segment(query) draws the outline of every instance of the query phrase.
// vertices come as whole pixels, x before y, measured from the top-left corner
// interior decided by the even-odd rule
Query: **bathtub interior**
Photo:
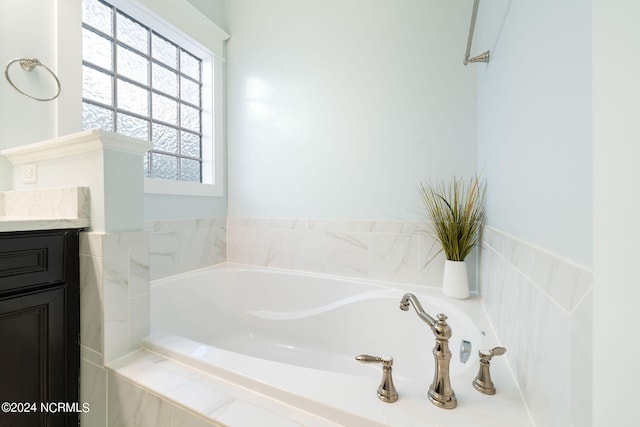
[[[416,316],[412,307],[408,313],[399,309],[400,299],[406,290],[387,284],[375,284],[354,280],[328,278],[324,276],[291,274],[267,270],[211,269],[153,283],[151,295],[151,326],[153,334],[170,333],[226,350],[276,362],[327,371],[362,376],[380,376],[380,367],[358,363],[353,359],[357,354],[390,355],[394,357],[394,378],[407,381],[429,382],[433,378],[434,360],[432,353],[435,340],[430,328]],[[452,355],[450,370],[452,377],[473,368],[473,363],[461,363],[459,351],[463,340],[471,342],[471,354],[476,354],[481,347],[482,333],[462,310],[444,299],[413,289],[425,309],[433,317],[444,312],[452,329],[450,344]]]

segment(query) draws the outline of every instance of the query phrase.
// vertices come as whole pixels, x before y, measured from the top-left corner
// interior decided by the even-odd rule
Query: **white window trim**
[[[228,34],[209,21],[216,31],[209,35],[214,40],[200,41],[190,36],[175,25],[169,22],[170,16],[163,17],[160,12],[170,10],[176,15],[176,4],[172,2],[168,10],[163,1],[147,1],[150,7],[131,0],[107,0],[117,8],[163,35],[202,59],[202,183],[145,178],[144,186],[145,194],[154,194],[219,197],[224,196],[224,153],[225,127],[224,81],[225,59],[215,52],[216,48],[229,38]],[[185,2],[188,7],[181,12],[189,13],[192,7]],[[204,45],[213,42],[214,47],[208,48]]]

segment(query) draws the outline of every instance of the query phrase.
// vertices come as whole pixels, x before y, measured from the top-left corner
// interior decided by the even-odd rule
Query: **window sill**
[[[178,181],[159,179],[151,179],[145,178],[144,185],[145,194],[162,194],[167,195],[190,196],[213,197],[219,197],[223,196],[222,188],[218,185]]]

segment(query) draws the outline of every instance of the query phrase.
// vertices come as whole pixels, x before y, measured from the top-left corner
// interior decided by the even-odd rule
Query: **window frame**
[[[194,182],[144,177],[145,194],[187,195],[196,196],[224,196],[223,148],[224,128],[224,59],[189,35],[170,23],[164,20],[157,12],[150,10],[141,4],[130,0],[102,0],[147,27],[152,31],[174,43],[187,52],[201,59],[201,124],[200,128],[201,138],[201,182]],[[223,36],[222,42],[229,36],[222,32]]]

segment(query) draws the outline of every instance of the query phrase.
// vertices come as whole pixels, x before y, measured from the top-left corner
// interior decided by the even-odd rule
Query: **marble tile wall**
[[[485,227],[479,257],[479,292],[502,345],[508,349],[506,356],[534,420],[541,426],[591,426],[592,309],[593,287],[593,273],[548,252],[489,227]]]
[[[145,228],[150,234],[149,249],[150,279],[153,280],[227,261],[227,249],[226,218],[211,218],[209,219],[191,219],[168,221],[157,221],[145,223]]]
[[[224,219],[195,219],[147,223],[148,231],[113,233],[82,232],[80,240],[81,332],[81,401],[91,404],[91,412],[82,415],[82,425],[105,426],[109,411],[125,411],[128,407],[125,401],[113,400],[118,393],[118,387],[107,388],[109,372],[105,365],[140,348],[142,339],[149,334],[150,306],[150,280],[226,261],[226,235]],[[170,417],[176,421],[168,426],[195,425],[187,412],[176,409],[176,415]],[[132,425],[134,418],[117,418],[118,422],[109,425]],[[107,397],[109,391],[112,400],[110,406]],[[156,425],[145,421],[142,425]]]
[[[81,402],[89,402],[91,411],[82,414],[82,425],[105,426],[107,402],[106,375],[105,364],[139,348],[143,337],[149,335],[149,265],[148,258],[149,236],[147,232],[137,232],[111,233],[82,232],[80,236],[80,272],[81,326],[80,336],[81,346]]]
[[[419,223],[388,221],[276,220],[235,218],[201,220],[158,221],[145,224],[146,231],[123,233],[81,233],[81,283],[82,401],[91,403],[91,413],[81,415],[88,425],[103,425],[111,410],[125,411],[127,407],[115,397],[123,390],[145,394],[144,400],[150,405],[147,417],[164,410],[169,411],[172,422],[190,414],[133,384],[114,377],[103,365],[138,348],[149,329],[149,281],[225,261],[432,286],[440,286],[442,274],[442,254],[424,268],[425,263],[438,249],[437,242],[421,233]],[[506,356],[531,412],[538,425],[591,425],[591,360],[592,272],[489,227],[485,227],[481,248],[478,252],[478,287],[487,312],[503,345],[508,349]],[[471,282],[475,283],[475,268],[470,267]],[[475,266],[476,253],[468,260]]]
[[[111,233],[106,234],[89,232],[81,233],[80,244],[81,310],[81,344],[100,356],[105,364],[141,346],[141,339],[149,334],[149,232],[135,232]]]
[[[421,231],[424,227],[422,223],[402,221],[364,221],[227,218],[228,262],[341,275],[369,279],[441,287],[444,257],[441,252],[431,263],[426,263],[439,251],[439,245],[433,238],[425,236]],[[476,256],[475,250],[468,258],[471,288],[475,291]]]

